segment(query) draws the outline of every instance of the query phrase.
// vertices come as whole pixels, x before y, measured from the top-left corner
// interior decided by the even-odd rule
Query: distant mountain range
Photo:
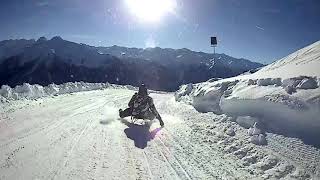
[[[177,89],[181,84],[202,82],[212,78],[225,78],[237,75],[253,69],[261,68],[264,65],[244,59],[237,59],[224,54],[209,54],[201,52],[195,52],[188,49],[163,49],[158,47],[145,49],[121,47],[117,46],[107,47],[96,47],[67,41],[57,36],[49,40],[44,37],[42,37],[37,40],[6,40],[0,42],[0,86],[5,84],[13,86],[26,82],[33,84],[47,85],[51,83],[61,84],[60,83],[77,81],[94,82],[108,82],[118,84],[124,84],[137,85],[143,82],[147,84],[149,88],[154,89],[172,91]]]

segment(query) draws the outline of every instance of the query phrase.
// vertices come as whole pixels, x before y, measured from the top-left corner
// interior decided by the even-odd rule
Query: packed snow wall
[[[70,83],[59,84],[61,85],[51,84],[49,85],[44,87],[40,85],[34,84],[36,85],[31,85],[27,83],[22,84],[24,85],[19,85],[13,88],[9,86],[5,85],[2,86],[0,90],[0,101],[3,102],[11,100],[28,99],[35,99],[47,96],[57,95],[71,93],[84,91],[99,90],[107,88],[122,88],[133,89],[131,90],[137,89],[134,87],[129,85],[125,86],[116,85],[107,83],[96,83],[74,82],[68,82]]]
[[[320,90],[319,86],[320,82],[316,77],[299,76],[299,77],[284,79],[278,78],[256,79],[246,79],[230,81],[221,80],[214,82],[206,82],[198,84],[190,84],[181,86],[180,90],[176,92],[175,97],[177,101],[183,101],[191,105],[200,112],[213,112],[217,114],[226,114],[233,117],[232,119],[237,120],[237,117],[249,116],[255,118],[259,126],[267,131],[279,134],[302,138],[308,143],[313,144],[320,145],[319,141],[316,137],[320,135],[319,131],[320,125]]]

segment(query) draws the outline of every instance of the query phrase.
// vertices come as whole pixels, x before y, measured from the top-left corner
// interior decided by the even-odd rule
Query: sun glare
[[[146,22],[156,22],[160,21],[163,17],[171,13],[175,13],[174,12],[177,5],[176,0],[125,0],[128,7],[131,13],[135,15],[139,20]]]

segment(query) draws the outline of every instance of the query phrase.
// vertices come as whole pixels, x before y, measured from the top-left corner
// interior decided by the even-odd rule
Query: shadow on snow
[[[124,130],[124,131],[126,135],[129,139],[133,140],[136,147],[142,149],[144,149],[147,145],[148,141],[150,141],[154,139],[156,135],[161,129],[162,128],[157,128],[151,131],[150,130],[150,125],[152,125],[147,123],[144,125],[136,124],[126,121],[128,120],[122,119],[120,117],[120,121],[127,126],[129,127]]]

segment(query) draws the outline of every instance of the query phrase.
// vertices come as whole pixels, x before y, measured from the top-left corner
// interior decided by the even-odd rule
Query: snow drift
[[[319,129],[320,127],[320,69],[316,69],[320,67],[320,41],[315,43],[265,67],[255,73],[247,75],[242,75],[231,78],[215,81],[213,82],[209,81],[197,84],[182,85],[175,95],[176,101],[183,101],[193,105],[195,109],[201,112],[213,112],[217,114],[225,114],[236,117],[243,116],[248,116],[256,118],[260,126],[268,131],[291,136],[303,138],[310,143],[315,144],[320,146],[320,141],[315,138],[320,135]]]
[[[64,94],[77,92],[86,91],[96,90],[108,88],[120,88],[135,89],[134,87],[129,85],[125,86],[113,85],[114,84],[104,83],[95,83],[75,82],[68,82],[70,83],[65,83],[60,85],[52,84],[49,85],[44,87],[40,85],[34,84],[36,85],[31,85],[27,83],[22,84],[24,85],[19,85],[13,88],[9,86],[5,85],[2,86],[0,90],[0,102],[4,102],[8,100],[31,99],[35,99],[47,96]]]

